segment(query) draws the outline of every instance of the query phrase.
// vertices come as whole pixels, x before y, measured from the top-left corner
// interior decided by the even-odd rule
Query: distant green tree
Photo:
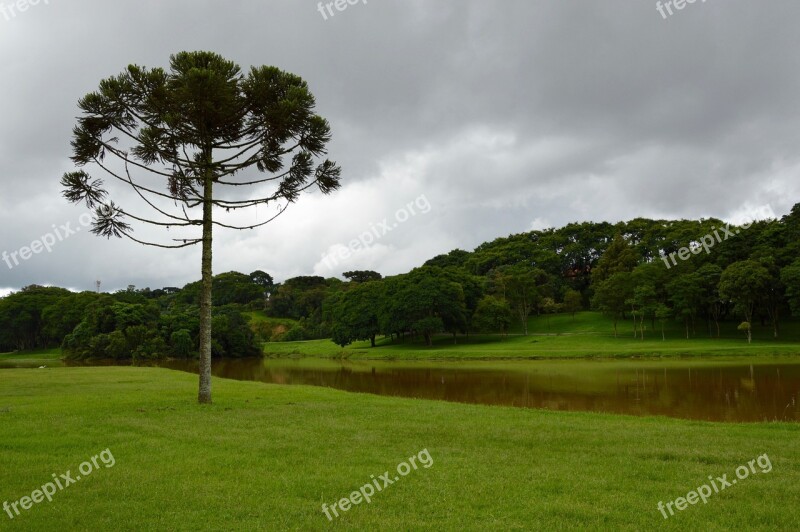
[[[214,309],[214,334],[213,338],[217,346],[216,356],[222,357],[239,358],[252,357],[261,355],[261,349],[256,345],[255,336],[246,319],[235,304]]]
[[[192,339],[190,331],[186,329],[182,329],[172,333],[170,337],[170,342],[173,354],[177,357],[183,358],[187,358],[191,357],[194,351],[194,343]]]
[[[383,278],[381,274],[377,272],[371,271],[351,271],[347,272],[343,272],[343,276],[351,282],[360,283],[365,283],[371,281],[378,281]]]
[[[565,293],[564,298],[564,311],[570,313],[574,321],[575,314],[583,309],[583,300],[581,295],[578,291],[570,289]]]
[[[113,293],[112,295],[115,300],[123,303],[132,304],[145,304],[148,299],[142,291],[138,291],[134,285],[128,285],[126,289],[119,290]]]
[[[737,330],[745,332],[749,344],[751,342],[752,334],[752,324],[749,322],[745,321],[740,324],[737,328]]]
[[[118,329],[108,335],[108,343],[106,355],[114,359],[123,359],[131,356],[131,352],[129,349],[127,340],[124,333]]]
[[[443,268],[456,267],[464,267],[467,261],[472,255],[470,252],[464,251],[459,249],[455,249],[447,254],[437,256],[427,261],[423,266],[431,266]]]
[[[260,270],[257,270],[249,274],[250,281],[254,284],[258,285],[263,289],[268,292],[274,285],[274,281],[271,275],[267,273]]]
[[[779,250],[783,252],[783,259],[782,264],[787,265],[794,263],[800,255],[800,203],[796,203],[793,207],[789,214],[788,214],[781,219],[783,247]]]
[[[770,285],[771,278],[767,269],[756,261],[750,260],[733,263],[725,269],[721,276],[719,287],[720,296],[732,302],[736,310],[750,326],[746,331],[748,343],[752,343],[752,321],[754,310],[756,305]]]
[[[655,288],[652,283],[644,283],[634,287],[633,300],[633,305],[636,310],[634,317],[634,337],[636,337],[636,317],[639,317],[638,328],[639,335],[644,341],[644,320],[649,317],[655,318],[655,314],[659,304]]]
[[[272,317],[288,318],[297,320],[301,318],[311,319],[317,321],[321,319],[322,305],[329,288],[329,282],[321,276],[302,276],[289,279],[276,287],[269,300],[268,312]]]
[[[42,310],[43,333],[49,345],[60,345],[66,335],[70,334],[83,319],[90,304],[103,296],[94,292],[84,292],[75,294],[70,294],[56,300]]]
[[[501,298],[493,296],[486,296],[479,301],[473,320],[473,324],[479,331],[488,332],[498,332],[507,335],[511,323],[513,318],[513,312],[507,301]]]
[[[134,361],[145,359],[157,359],[165,357],[169,349],[166,342],[160,335],[155,334],[145,335],[142,343],[132,352],[131,356]]]
[[[561,260],[561,271],[547,273],[567,276],[571,281],[571,286],[583,294],[587,294],[592,281],[592,273],[601,257],[612,241],[615,233],[614,227],[608,223],[600,223],[584,222],[570,224],[558,230],[555,248],[560,250],[559,256]]]
[[[683,321],[685,328],[686,339],[690,339],[690,326],[693,327],[695,319],[704,304],[704,279],[697,272],[678,277],[669,284],[667,289],[670,295],[671,300],[675,316]]]
[[[624,238],[621,234],[617,234],[602,256],[598,261],[592,272],[592,282],[596,284],[604,281],[617,273],[622,273],[631,272],[637,266],[639,259],[634,250]]]
[[[485,279],[481,277],[469,273],[465,268],[449,266],[440,269],[441,275],[445,282],[455,283],[460,286],[464,299],[464,309],[465,327],[461,327],[458,323],[454,328],[468,334],[473,326],[473,319],[479,303],[485,292]]]
[[[49,314],[47,309],[74,295],[67,290],[60,288],[31,285],[0,299],[0,349],[5,350],[21,350],[50,347],[58,345],[60,340],[57,336],[57,332],[48,328],[45,320]]]
[[[547,282],[547,274],[540,269],[521,266],[507,268],[502,270],[502,284],[505,290],[505,297],[516,314],[521,323],[524,334],[528,336],[528,319],[532,311],[537,308],[541,295],[539,287]]]
[[[773,332],[773,338],[778,338],[779,336],[781,310],[786,307],[786,287],[781,278],[781,270],[772,255],[760,257],[759,263],[765,268],[769,276],[760,303],[765,310],[772,326]]]
[[[98,359],[109,358],[110,354],[109,350],[111,343],[110,335],[106,334],[99,334],[92,337],[89,342],[88,349],[88,358]]]
[[[655,310],[655,317],[659,322],[661,326],[662,337],[662,341],[665,341],[665,331],[664,326],[666,321],[670,319],[673,315],[673,310],[663,304],[658,304]]]
[[[595,294],[593,300],[593,305],[598,309],[612,316],[615,338],[618,334],[618,322],[625,314],[629,300],[633,295],[633,287],[631,281],[631,274],[628,272],[620,272],[612,274],[608,279],[601,282],[595,289]]]
[[[467,324],[464,292],[461,285],[448,280],[441,268],[431,267],[422,267],[414,270],[408,274],[386,280],[386,290],[379,316],[380,329],[385,332],[401,334],[410,330],[422,336],[427,346],[431,346],[434,334],[445,331],[454,335],[458,332],[465,332]]]
[[[383,298],[383,285],[379,282],[369,282],[362,284],[358,284],[346,292],[335,293],[326,303],[328,317],[334,342],[342,347],[360,340],[370,340],[371,346],[375,347],[376,336],[380,333],[379,317],[378,310]]]
[[[93,332],[88,322],[84,319],[81,323],[78,324],[72,332],[65,337],[62,343],[62,349],[68,359],[83,359],[89,356],[88,347],[93,336]]]
[[[713,321],[716,331],[716,338],[720,338],[720,321],[722,317],[724,304],[719,294],[719,283],[722,273],[722,269],[718,266],[714,264],[706,264],[696,271],[702,280],[702,304],[704,313],[709,321],[709,336],[713,336],[710,327],[710,322]]]
[[[269,297],[274,289],[274,280],[272,276],[265,272],[260,270],[257,270],[249,274],[250,281],[261,289],[263,305],[262,309],[266,310]]]
[[[245,305],[254,301],[263,302],[265,294],[263,285],[254,282],[251,276],[236,272],[226,272],[212,277],[212,299],[215,306],[225,306],[233,303]],[[185,304],[199,304],[202,292],[202,282],[198,281],[186,285],[178,295],[178,301]]]
[[[632,272],[632,281],[635,287],[638,287],[646,284],[652,287],[655,292],[654,298],[657,303],[667,305],[669,304],[669,295],[667,289],[669,283],[676,276],[685,272],[679,272],[677,268],[669,269],[665,268],[663,262],[658,261],[646,262],[640,263]],[[656,319],[654,313],[650,311],[651,324],[654,331]],[[650,241],[654,239],[654,236],[643,235],[644,241]],[[653,252],[658,254],[658,248]]]
[[[800,316],[800,259],[797,259],[791,264],[782,269],[781,274],[781,279],[786,287],[786,294],[787,300],[792,312],[796,316]]]

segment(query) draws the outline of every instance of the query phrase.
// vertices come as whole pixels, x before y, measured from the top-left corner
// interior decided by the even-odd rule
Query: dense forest
[[[716,219],[670,221],[642,219],[619,223],[574,223],[561,228],[518,234],[483,244],[472,252],[457,250],[434,258],[408,274],[373,282],[353,282],[329,295],[323,306],[323,320],[330,328],[334,341],[343,346],[355,340],[373,340],[379,334],[403,337],[408,333],[419,335],[430,345],[434,333],[506,332],[515,320],[526,335],[529,315],[595,309],[612,316],[615,324],[619,319],[635,320],[642,336],[647,322],[652,331],[669,319],[681,322],[687,338],[700,335],[719,336],[719,322],[735,320],[748,339],[754,319],[772,328],[774,336],[779,337],[781,318],[800,313],[800,204],[780,220],[766,220],[735,227]]]
[[[93,358],[138,359],[168,357],[196,357],[199,331],[199,283],[192,283],[182,288],[144,289],[138,290],[132,286],[112,294],[90,292],[74,293],[62,288],[37,286],[29,286],[0,300],[0,351],[61,347],[67,356],[74,358]],[[254,356],[260,353],[255,337],[243,312],[253,304],[264,304],[273,279],[263,272],[255,272],[249,275],[232,272],[216,276],[213,293],[217,304],[214,309],[212,345],[215,357],[239,357]]]
[[[800,203],[786,217],[734,227],[716,219],[670,221],[641,219],[618,223],[574,223],[558,229],[522,233],[483,244],[471,252],[457,250],[435,257],[409,273],[385,278],[373,271],[344,272],[345,279],[299,276],[277,284],[262,270],[247,275],[231,271],[214,277],[213,354],[217,357],[258,356],[261,342],[332,338],[339,346],[384,335],[400,341],[412,335],[429,344],[436,334],[507,333],[514,322],[525,335],[530,315],[596,309],[618,320],[636,320],[641,335],[670,319],[680,322],[687,337],[718,336],[720,322],[734,321],[746,336],[756,320],[779,336],[781,321],[800,312]],[[112,294],[88,292],[76,293],[60,288],[33,285],[0,299],[0,351],[61,347],[70,358],[140,358],[197,356],[199,325],[199,282],[181,288],[137,289],[132,286]],[[250,320],[255,310],[278,321]]]

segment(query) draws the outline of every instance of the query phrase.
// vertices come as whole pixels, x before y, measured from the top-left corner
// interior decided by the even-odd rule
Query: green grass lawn
[[[53,364],[60,365],[62,354],[60,348],[46,350],[28,351],[17,353],[0,353],[0,367],[11,367],[20,366],[29,367],[35,365],[49,365]]]
[[[343,349],[328,340],[297,342],[267,343],[263,348],[268,356],[303,356],[366,359],[417,359],[548,358],[659,356],[800,355],[800,326],[796,323],[784,323],[780,338],[773,340],[771,329],[757,326],[754,331],[754,342],[748,345],[741,332],[736,331],[733,323],[723,323],[721,338],[709,338],[705,324],[699,324],[696,335],[687,341],[682,325],[670,322],[666,327],[666,341],[662,341],[660,323],[654,332],[650,324],[646,324],[645,340],[633,339],[632,322],[619,322],[618,337],[614,338],[612,321],[598,312],[581,312],[574,319],[566,314],[531,318],[529,322],[529,337],[513,332],[506,337],[498,335],[473,335],[468,338],[443,335],[436,338],[433,348],[409,337],[405,342],[380,339],[376,348],[370,348],[369,342],[357,342]]]
[[[669,419],[539,411],[359,395],[318,388],[282,386],[214,379],[215,405],[206,408],[195,405],[196,376],[167,370],[117,367],[0,371],[0,500],[14,502],[69,469],[75,477],[80,463],[108,448],[114,456],[114,467],[100,469],[12,520],[0,513],[3,530],[323,530],[327,529],[426,530],[619,529],[720,530],[735,529],[798,530],[800,518],[796,508],[800,493],[800,426],[788,424],[717,424]],[[671,501],[708,482],[708,476],[733,476],[736,468],[766,452],[773,471],[754,475],[665,521],[656,504]],[[430,469],[420,468],[330,523],[321,510],[370,482],[426,448],[434,461]]]
[[[285,318],[278,318],[270,317],[263,311],[249,311],[241,313],[250,319],[254,323],[267,323],[273,325],[282,325],[288,328],[290,328],[299,322],[296,320]]]

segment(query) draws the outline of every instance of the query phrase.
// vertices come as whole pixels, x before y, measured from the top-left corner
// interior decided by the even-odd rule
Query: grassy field
[[[30,367],[36,365],[40,366],[54,364],[60,365],[60,361],[63,356],[59,347],[54,349],[46,350],[30,351],[18,353],[10,353],[0,354],[0,367],[13,367],[18,366]]]
[[[784,324],[780,339],[773,339],[771,329],[757,326],[754,331],[754,342],[748,345],[742,333],[735,330],[735,323],[723,324],[721,338],[709,338],[706,329],[699,329],[695,337],[687,340],[682,325],[673,323],[666,324],[666,341],[662,341],[660,324],[654,332],[646,323],[645,340],[634,339],[631,322],[621,322],[618,326],[619,337],[614,338],[612,321],[599,313],[582,312],[573,319],[570,315],[531,318],[529,322],[529,337],[513,332],[506,337],[495,335],[477,335],[455,338],[445,335],[437,337],[433,347],[427,347],[420,341],[410,338],[403,342],[380,339],[376,348],[370,348],[369,342],[359,342],[342,349],[329,340],[275,343],[265,344],[264,349],[268,356],[303,356],[364,359],[424,359],[549,358],[660,356],[675,356],[800,355],[800,326],[796,323]]]
[[[698,329],[697,334],[687,341],[681,324],[668,323],[666,327],[666,341],[662,341],[659,323],[656,331],[646,330],[645,340],[634,339],[631,322],[621,322],[618,326],[618,337],[614,338],[612,321],[598,312],[582,312],[573,317],[563,314],[548,317],[532,317],[529,321],[529,335],[525,336],[514,330],[506,336],[496,335],[472,335],[468,337],[443,335],[436,337],[433,347],[425,346],[419,339],[407,338],[403,341],[379,338],[377,348],[371,348],[368,342],[357,342],[343,349],[327,339],[298,342],[269,342],[264,344],[264,353],[271,357],[298,357],[401,360],[526,359],[665,357],[722,356],[800,356],[800,322],[782,323],[780,339],[773,339],[770,327],[755,327],[753,344],[748,344],[732,322],[723,324],[721,338],[709,338],[707,330]],[[59,349],[0,355],[0,367],[26,366],[55,364],[61,356]],[[267,323],[271,327],[284,326],[288,329],[296,322],[266,317],[262,312],[252,312],[247,314],[255,323]]]
[[[112,468],[100,461],[98,469],[12,520],[0,513],[3,530],[177,530],[338,529],[419,530],[625,529],[722,530],[739,527],[795,531],[800,524],[795,502],[800,499],[800,426],[785,424],[738,425],[464,405],[351,394],[324,389],[215,380],[215,405],[204,408],[195,404],[196,377],[179,372],[139,368],[63,368],[36,370],[0,370],[0,500],[15,501],[69,470],[75,478],[80,464],[108,448],[115,459]],[[766,453],[773,468],[768,474],[760,472],[666,520],[656,508],[659,501],[669,502],[706,483],[709,475],[733,477],[736,468]],[[333,504],[388,471],[395,477],[396,466],[426,448],[434,464],[429,468],[420,467],[374,496],[371,504],[362,503],[330,522],[322,512],[322,503]]]
[[[288,328],[290,328],[299,322],[296,320],[285,318],[276,318],[267,316],[264,311],[248,311],[242,313],[254,323],[267,323],[271,325],[282,325]]]

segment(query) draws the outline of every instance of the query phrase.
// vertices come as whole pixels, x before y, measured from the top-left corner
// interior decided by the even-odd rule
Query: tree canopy
[[[314,112],[315,100],[304,79],[271,66],[253,67],[245,74],[238,65],[212,52],[182,52],[171,56],[169,70],[131,65],[120,74],[101,81],[99,89],[79,100],[81,115],[73,131],[72,161],[81,169],[66,173],[61,181],[66,199],[95,210],[92,231],[99,236],[127,238],[137,243],[165,248],[181,248],[202,245],[200,303],[200,377],[198,399],[200,403],[211,403],[212,309],[212,253],[214,228],[253,229],[271,222],[312,186],[327,194],[339,188],[341,168],[325,157],[331,136],[329,123]],[[83,167],[96,166],[109,178],[131,187],[144,204],[147,213],[112,202],[104,181],[91,175]],[[222,211],[226,213],[259,206],[274,209],[265,219],[244,226],[217,219]],[[168,243],[157,243],[133,237],[133,223],[164,229],[174,228],[180,233]],[[256,197],[245,195],[249,189]]]

